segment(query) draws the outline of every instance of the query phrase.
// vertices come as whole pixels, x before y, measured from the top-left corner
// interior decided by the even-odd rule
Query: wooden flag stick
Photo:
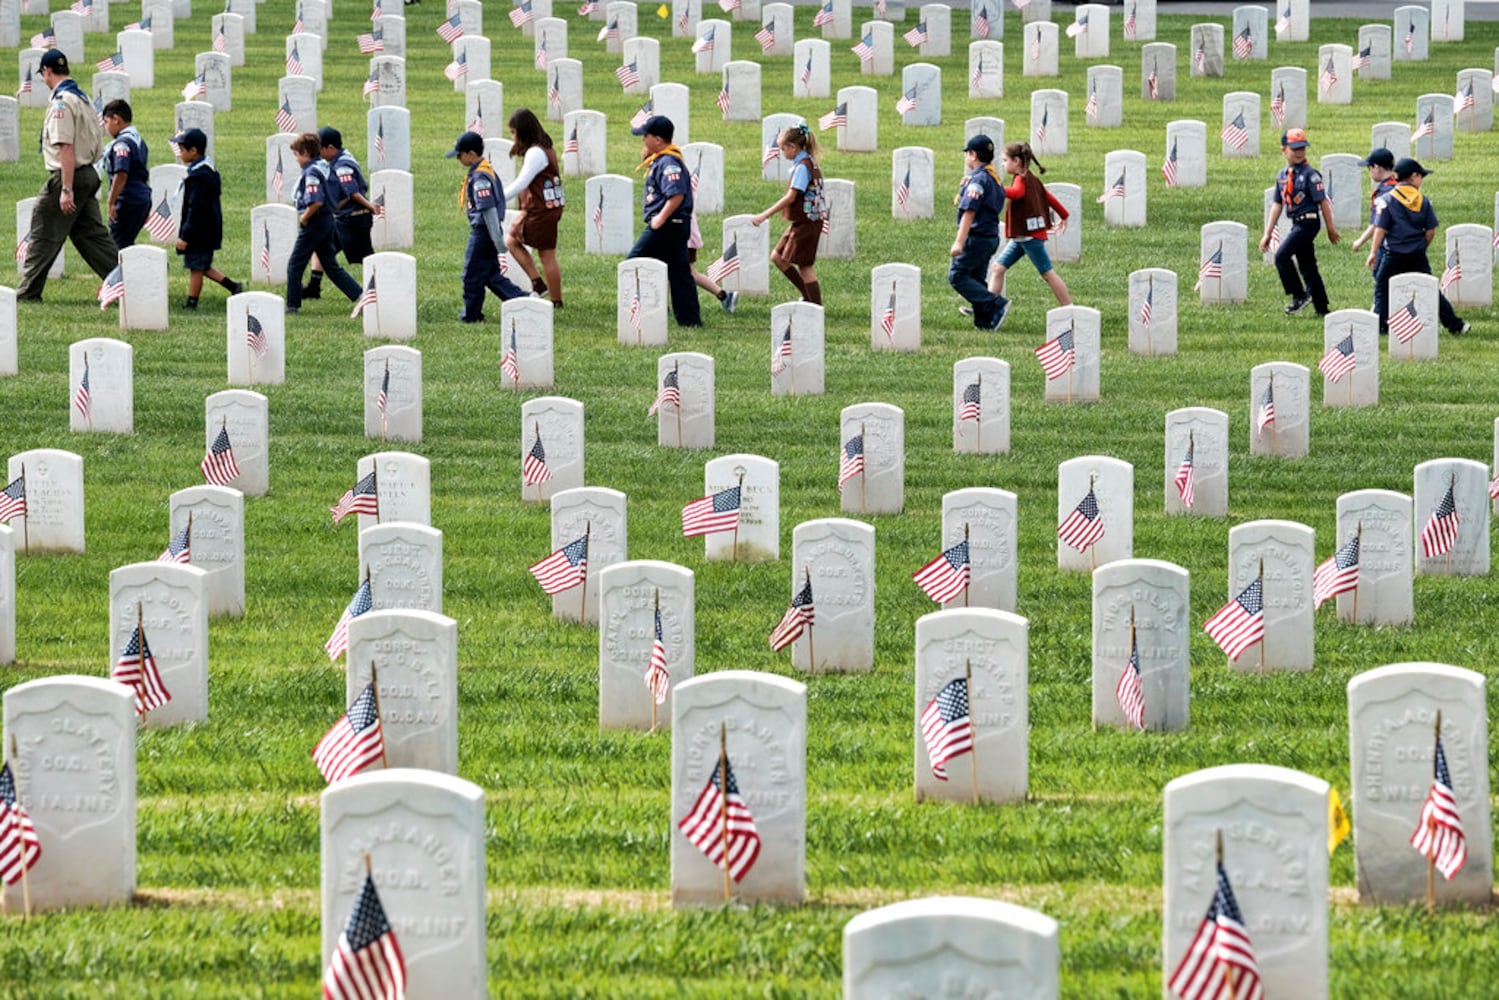
[[[138,711],[143,703],[143,694],[145,687],[145,655],[147,647],[147,639],[144,633],[143,620],[143,602],[137,601],[137,635],[139,642],[139,670],[136,681],[133,686]],[[138,723],[143,720],[149,709],[138,712]]]
[[[869,444],[865,436],[865,425],[861,421],[860,428],[860,439],[863,456],[860,472],[860,513],[866,512],[866,485],[869,456]]]
[[[1259,674],[1263,677],[1265,670],[1265,651],[1266,637],[1263,624],[1263,619],[1265,603],[1264,592],[1264,561],[1262,556],[1259,561],[1258,577],[1261,588],[1261,597],[1262,633],[1259,645]]]
[[[636,303],[640,303],[640,273],[638,267],[634,269],[635,287],[635,299]],[[641,346],[643,342],[642,338],[643,322],[636,323],[636,334],[637,346]],[[640,305],[641,310],[643,313],[643,305]]]
[[[31,913],[29,893],[28,867],[25,862],[25,843],[19,843],[18,848],[21,871],[21,880],[23,899],[23,918],[29,920]],[[13,765],[12,770],[12,778],[15,785],[15,792],[18,803],[22,796],[20,785],[19,771],[18,748],[16,736],[13,731],[9,734],[11,752],[9,758]]]
[[[1355,582],[1352,599],[1352,620],[1353,624],[1358,624],[1358,576],[1361,571],[1362,559],[1362,546],[1361,542],[1362,528],[1361,518],[1357,526],[1356,537],[1358,541],[1359,555],[1359,562],[1355,568]]]
[[[22,484],[23,497],[25,497],[27,502],[27,513],[22,515],[23,531],[23,554],[29,555],[29,523],[30,517],[29,510],[30,498],[26,494],[26,475],[24,462],[20,466],[20,477]]]
[[[809,665],[808,670],[809,674],[815,673],[816,668],[815,653],[815,649],[813,643],[813,630],[814,626],[813,622],[808,621],[805,629],[807,638],[808,648]],[[810,587],[810,565],[804,566],[804,576],[806,584]]]
[[[580,624],[586,624],[586,603],[587,581],[588,577],[586,564],[585,563],[580,596],[580,604],[578,620]],[[591,520],[586,520],[585,525],[585,559],[591,544]]]
[[[1215,949],[1217,953],[1217,959],[1223,971],[1228,989],[1228,996],[1237,1000],[1238,995],[1233,968],[1228,962],[1221,949]],[[1216,860],[1218,865],[1222,866],[1223,854],[1223,838],[1221,829],[1216,832]]]
[[[726,723],[721,722],[720,731],[720,754],[719,758],[721,841],[723,876],[724,902],[729,902],[731,898],[730,851],[729,829],[727,811],[728,801],[728,763],[726,751]]]
[[[186,543],[189,556],[189,565],[192,561],[191,552],[191,545],[193,533],[193,512],[190,508],[188,514]]]
[[[674,361],[673,373],[677,375],[678,391],[678,400],[675,407],[676,413],[676,438],[678,447],[684,447],[682,421],[682,412],[681,393],[679,369],[679,362]]]
[[[975,805],[980,803],[978,773],[978,765],[977,744],[973,732],[974,703],[972,681],[971,658],[965,658],[965,688],[968,705],[971,746],[969,752],[971,759],[972,800]]]
[[[372,876],[372,867],[371,856],[369,852],[364,852],[364,859],[367,876]]]
[[[1347,405],[1353,406],[1353,390],[1354,372],[1350,372],[1346,377],[1348,382],[1347,391]],[[1354,324],[1350,321],[1349,328],[1350,341],[1354,333]]]
[[[380,407],[381,433],[381,443],[385,443],[387,435],[387,423],[388,395]],[[389,365],[388,356],[385,360],[384,373],[382,381],[382,389],[388,383]]]
[[[972,569],[971,550],[969,553],[969,575],[963,590],[965,608],[970,607],[970,597],[969,593],[972,583]],[[970,525],[965,520],[964,525],[964,540],[966,546],[970,539]]]
[[[1147,340],[1147,356],[1153,356],[1152,328],[1150,323],[1145,323],[1145,329]],[[1153,273],[1148,279],[1147,303],[1153,301]]]
[[[740,509],[740,516],[736,518],[732,536],[731,561],[737,561],[737,546],[739,530],[739,525],[743,510],[743,486],[744,474],[741,470],[738,477],[738,482]]]
[[[374,483],[376,500],[375,520],[377,525],[380,524],[380,499],[378,477],[378,461],[372,458],[372,465],[371,472],[375,479]]]
[[[1137,635],[1136,616],[1136,612],[1134,604],[1132,602],[1130,610],[1129,640],[1130,646],[1130,651],[1132,655],[1137,652],[1136,639]],[[1126,672],[1134,668],[1127,662],[1125,668]],[[1143,675],[1141,678],[1142,698],[1143,696]],[[1143,729],[1143,712],[1142,715],[1142,724],[1140,728]]]
[[[377,672],[375,662],[372,658],[370,666],[371,678],[371,685],[377,717],[377,723],[380,727],[381,733],[381,759],[382,769],[389,769],[383,729],[383,720],[381,716]]]
[[[647,687],[651,704],[651,725],[648,733],[654,733],[658,727],[657,716],[657,706],[655,696],[648,683]],[[656,616],[659,616],[660,602],[660,594],[659,587],[656,587],[654,595],[654,611]],[[648,675],[650,669],[648,664]],[[654,644],[652,648],[654,650]]]

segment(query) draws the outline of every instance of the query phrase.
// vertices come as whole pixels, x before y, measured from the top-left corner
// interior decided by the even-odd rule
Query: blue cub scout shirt
[[[960,183],[957,204],[957,215],[960,222],[962,214],[972,210],[975,214],[968,233],[972,236],[996,238],[999,234],[999,214],[1003,206],[1004,193],[982,165],[963,178]]]
[[[467,216],[471,226],[483,225],[483,214],[490,209],[500,209],[503,216],[503,208],[498,196],[495,178],[488,172],[479,170],[477,163],[470,171],[467,183]]]
[[[342,149],[331,165],[331,172],[338,188],[337,194],[329,199],[336,206],[343,203],[357,193],[362,195],[367,193],[368,186],[353,156]],[[337,209],[339,215],[345,215],[362,208],[358,203],[350,201],[343,207]]]
[[[326,204],[328,200],[328,188],[327,165],[322,161],[313,161],[304,168],[300,177],[296,194],[296,206],[299,212],[305,210],[313,204]]]
[[[1275,203],[1283,205],[1285,213],[1295,222],[1317,215],[1317,205],[1325,199],[1325,187],[1320,173],[1308,164],[1301,164],[1294,167],[1284,167],[1278,172],[1274,198]],[[1293,170],[1294,176],[1291,182],[1291,199],[1286,201],[1287,177]]]
[[[1403,253],[1424,252],[1427,247],[1425,232],[1438,228],[1438,220],[1431,200],[1421,195],[1421,207],[1419,211],[1413,211],[1403,204],[1393,191],[1380,198],[1377,206],[1378,218],[1376,225],[1386,230],[1386,235],[1381,247],[1390,253]]]
[[[1389,191],[1393,189],[1398,183],[1393,176],[1376,183],[1371,194],[1370,203],[1369,226],[1380,226],[1381,199],[1388,195]]]
[[[654,160],[647,174],[644,193],[643,210],[643,221],[648,225],[654,216],[659,213],[669,199],[677,195],[683,195],[683,200],[671,217],[672,221],[684,221],[690,217],[693,207],[690,177],[683,163],[676,156],[665,155]]]
[[[105,157],[107,169],[111,177],[124,170],[127,179],[119,200],[126,205],[150,204],[151,192],[147,162],[147,147],[137,131],[132,126],[124,129],[110,142]]]

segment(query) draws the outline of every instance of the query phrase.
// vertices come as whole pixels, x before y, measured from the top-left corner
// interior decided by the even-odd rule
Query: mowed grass
[[[1220,123],[1221,96],[1233,89],[1266,92],[1272,65],[1299,64],[1315,79],[1316,44],[1353,42],[1358,22],[1314,21],[1312,42],[1273,47],[1271,62],[1230,64],[1225,80],[1188,80],[1185,54],[1191,17],[1162,18],[1158,37],[1178,44],[1179,100],[1152,106],[1138,98],[1139,47],[1121,44],[1115,15],[1113,62],[1125,68],[1125,129],[1082,126],[1086,64],[1064,55],[1061,79],[1019,76],[1017,16],[1007,17],[1006,99],[994,103],[966,99],[966,49],[942,61],[946,85],[943,127],[908,130],[893,112],[900,79],[858,77],[855,56],[832,48],[837,84],[872,83],[881,93],[881,154],[826,154],[824,173],[857,181],[859,257],[818,262],[827,303],[827,395],[775,400],[768,393],[769,309],[790,287],[773,274],[771,298],[747,300],[728,318],[704,299],[705,328],[671,331],[671,348],[713,354],[717,365],[717,447],[713,453],[663,451],[654,445],[655,352],[616,345],[613,258],[584,256],[580,180],[568,179],[572,204],[562,227],[567,309],[557,317],[557,392],[586,403],[588,481],[629,495],[630,554],[688,565],[696,574],[699,672],[743,668],[791,674],[786,658],[766,649],[790,593],[791,566],[705,564],[701,543],[680,538],[678,508],[702,492],[702,464],[710,454],[756,452],[781,462],[783,552],[794,524],[837,514],[838,411],[872,399],[906,411],[907,477],[904,515],[877,518],[877,665],[873,673],[808,678],[807,905],[673,912],[669,889],[669,737],[598,731],[597,632],[553,622],[549,603],[525,571],[549,546],[548,512],[519,501],[520,397],[499,389],[498,303],[483,328],[457,324],[464,226],[454,201],[462,170],[441,156],[465,125],[461,100],[440,73],[449,54],[433,32],[441,5],[407,8],[426,440],[411,449],[432,460],[433,524],[445,533],[445,611],[460,623],[461,774],[488,793],[489,979],[494,996],[837,996],[843,926],[857,911],[902,898],[951,893],[1002,897],[1044,911],[1060,921],[1064,992],[1069,996],[1151,996],[1160,990],[1161,786],[1194,769],[1233,762],[1263,762],[1303,769],[1348,790],[1345,681],[1375,665],[1432,659],[1485,671],[1494,651],[1491,580],[1416,580],[1416,626],[1352,629],[1319,614],[1315,670],[1299,677],[1231,674],[1215,645],[1193,638],[1191,728],[1175,734],[1134,735],[1090,728],[1090,580],[1055,571],[1056,464],[1079,454],[1108,454],[1134,463],[1136,556],[1162,558],[1187,567],[1193,584],[1191,621],[1202,622],[1225,598],[1227,528],[1272,516],[1309,523],[1331,551],[1335,497],[1356,488],[1409,489],[1418,462],[1447,455],[1489,461],[1498,372],[1492,309],[1464,309],[1476,332],[1425,364],[1382,362],[1381,406],[1366,410],[1322,410],[1314,385],[1311,457],[1294,463],[1249,457],[1249,369],[1269,359],[1315,365],[1322,340],[1314,318],[1282,315],[1284,300],[1272,268],[1252,264],[1248,305],[1202,307],[1190,292],[1200,225],[1233,218],[1259,233],[1262,195],[1280,163],[1266,115],[1259,160],[1223,161],[1210,137],[1210,187],[1165,191],[1164,123],[1177,117]],[[353,480],[355,459],[380,447],[362,437],[361,354],[369,346],[336,294],[290,322],[286,385],[259,387],[270,398],[273,485],[246,505],[248,613],[211,628],[211,719],[202,726],[139,736],[139,903],[125,910],[6,920],[0,937],[0,994],[54,996],[308,996],[319,977],[317,794],[323,785],[307,753],[342,709],[343,678],[320,648],[357,582],[355,529],[330,527],[326,508]],[[128,438],[68,433],[67,345],[117,331],[92,303],[97,281],[77,274],[48,285],[44,305],[21,309],[20,375],[0,382],[0,437],[8,452],[59,446],[84,455],[89,551],[18,559],[18,660],[5,683],[69,673],[107,674],[107,577],[111,568],[155,556],[167,544],[167,494],[199,482],[204,396],[226,387],[221,290],[210,286],[197,315],[175,311],[169,333],[134,333],[136,433]],[[911,793],[912,623],[933,608],[908,577],[939,548],[944,492],[984,484],[1019,494],[1020,613],[1030,620],[1030,799],[1023,806],[915,805]],[[1103,402],[1063,407],[1041,403],[1043,378],[1030,352],[1041,340],[1049,293],[1026,264],[1013,270],[1004,332],[982,335],[964,324],[944,279],[953,226],[945,202],[960,173],[963,118],[997,114],[1021,137],[1032,86],[1061,87],[1072,93],[1071,153],[1049,159],[1047,179],[1084,187],[1084,260],[1060,268],[1076,300],[1103,311]],[[1356,906],[1351,851],[1334,856],[1330,944],[1334,996],[1474,996],[1499,960],[1487,913]],[[264,137],[271,127],[292,0],[261,6],[247,66],[234,72],[235,110],[217,117],[227,244],[217,259],[231,277],[247,274],[249,209],[262,199]],[[1357,84],[1351,109],[1310,106],[1314,160],[1329,151],[1364,153],[1371,124],[1412,118],[1420,93],[1453,89],[1456,70],[1490,64],[1498,37],[1490,22],[1468,25],[1468,41],[1436,47],[1425,65],[1397,64],[1394,81]],[[1167,518],[1162,513],[1162,428],[1168,410],[1197,404],[1226,410],[1231,428],[1231,513],[1227,520]],[[728,213],[757,212],[781,193],[759,178],[757,123],[722,123],[713,104],[718,78],[694,76],[687,43],[641,6],[642,30],[663,39],[662,76],[692,84],[693,137],[725,144]],[[951,363],[993,353],[1013,365],[1012,450],[1007,456],[955,456],[950,445]],[[364,9],[345,2],[330,27],[321,120],[363,159],[366,67],[352,37],[367,26]],[[923,268],[923,352],[897,356],[869,351],[869,268],[904,260]],[[1176,269],[1181,283],[1180,354],[1142,359],[1126,352],[1127,272],[1146,265]],[[585,103],[610,115],[609,170],[637,177],[638,145],[623,123],[640,105],[619,93],[616,62],[567,4],[572,53],[585,61]],[[1457,160],[1440,164],[1426,187],[1445,223],[1493,221],[1492,134],[1457,136]],[[207,8],[177,26],[177,49],[156,55],[157,88],[133,101],[157,163],[167,155],[176,90],[211,43]],[[1142,149],[1150,162],[1150,227],[1108,229],[1093,200],[1105,178],[1103,156],[1116,147]],[[938,218],[895,222],[890,216],[890,149],[925,144],[938,152]],[[486,9],[507,107],[545,108],[545,81],[499,5]],[[1318,243],[1334,307],[1367,307],[1371,285],[1359,252]],[[816,118],[834,102],[792,98],[790,58],[764,58],[764,109]],[[43,176],[35,155],[0,172],[0,201],[33,195]],[[718,218],[704,217],[705,261],[719,251]],[[754,58],[749,25],[735,26],[736,56]],[[21,135],[35,134],[41,112],[22,111]],[[809,32],[811,8],[797,8],[797,31]],[[137,13],[125,4],[110,13],[122,25]]]

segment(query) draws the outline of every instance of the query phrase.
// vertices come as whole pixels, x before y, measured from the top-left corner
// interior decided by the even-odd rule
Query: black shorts
[[[214,251],[184,251],[183,256],[184,268],[190,271],[205,272],[212,269]]]

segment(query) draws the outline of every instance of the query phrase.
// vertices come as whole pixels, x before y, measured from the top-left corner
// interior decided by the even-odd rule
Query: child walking
[[[1036,174],[1047,172],[1036,158],[1028,142],[1013,142],[1004,146],[1003,169],[1016,180],[1003,191],[1009,202],[1005,224],[1006,243],[990,276],[989,291],[1002,296],[1007,269],[1023,256],[1029,258],[1053,292],[1059,305],[1071,305],[1068,288],[1055,270],[1046,247],[1047,235],[1053,211],[1064,223],[1069,216],[1065,207],[1049,192]]]
[[[781,156],[792,164],[787,191],[777,202],[751,219],[757,227],[779,211],[790,224],[771,254],[771,261],[800,292],[804,301],[822,305],[821,292],[814,268],[826,208],[821,173],[816,163],[817,141],[804,122],[783,130],[777,138]]]
[[[189,128],[172,140],[180,148],[180,159],[188,166],[183,182],[181,219],[176,247],[190,273],[188,294],[183,306],[188,309],[197,309],[205,275],[223,287],[232,295],[242,292],[241,284],[227,277],[212,265],[214,252],[222,246],[221,177],[205,158],[207,136],[201,129]]]
[[[504,202],[519,197],[520,214],[506,233],[506,248],[530,280],[533,293],[538,296],[549,295],[554,308],[563,308],[561,271],[557,256],[558,228],[565,206],[563,184],[552,139],[529,108],[519,108],[507,120],[513,141],[508,154],[522,158],[520,170],[513,182],[502,189]],[[541,261],[540,273],[528,247],[534,248]]]
[[[992,164],[995,153],[993,142],[986,134],[976,134],[964,146],[967,173],[963,178],[955,201],[958,215],[958,229],[950,251],[949,284],[970,304],[968,312],[978,329],[995,330],[1003,323],[1009,301],[984,285],[985,271],[999,246],[999,218],[1004,205],[1004,187]]]

